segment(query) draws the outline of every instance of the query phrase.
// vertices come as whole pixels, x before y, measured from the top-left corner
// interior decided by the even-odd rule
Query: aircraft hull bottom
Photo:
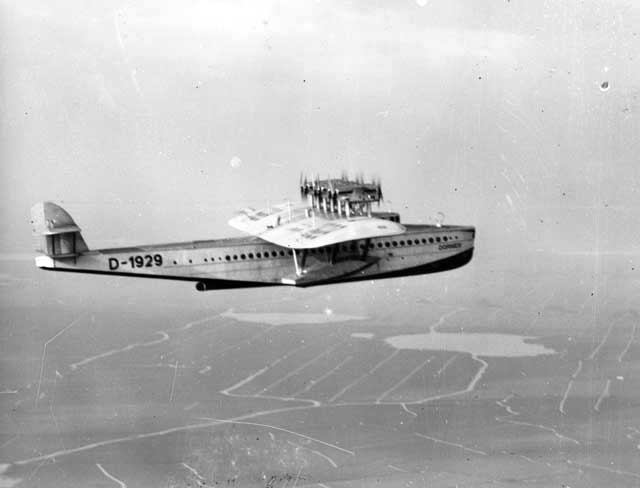
[[[357,281],[367,279],[380,279],[407,276],[436,273],[450,270],[461,267],[470,262],[473,256],[474,248],[471,248],[452,256],[418,266],[393,271],[383,272],[372,276],[354,277],[349,277],[338,281]]]
[[[295,285],[299,287],[307,287],[333,283],[349,282],[380,279],[442,272],[464,266],[471,261],[474,248],[472,247],[463,252],[441,259],[416,266],[376,273],[372,273],[370,269],[366,269],[361,272],[332,279],[302,282]],[[67,272],[119,276],[190,281],[197,281],[196,288],[200,291],[208,291],[255,287],[278,286],[291,286],[283,283],[263,281],[253,281],[226,279],[214,279],[160,275],[152,275],[140,273],[94,270],[69,267],[43,267],[41,269]]]
[[[365,272],[344,276],[333,279],[313,281],[300,283],[295,286],[299,287],[306,287],[337,283],[379,279],[426,274],[441,272],[464,266],[472,260],[474,247],[452,256],[413,267],[373,274]],[[278,283],[258,282],[240,282],[232,280],[226,280],[214,279],[212,280],[200,280],[196,288],[200,291],[208,291],[231,288],[235,288],[251,286],[270,286],[279,285]]]
[[[114,276],[169,280],[176,281],[196,281],[204,286],[197,286],[198,291],[208,291],[224,289],[231,289],[257,287],[276,286],[283,285],[280,283],[274,283],[253,281],[249,281],[218,279],[200,279],[189,277],[185,277],[166,275],[152,275],[143,273],[121,272],[106,271],[64,267],[41,267],[40,269],[52,271]]]

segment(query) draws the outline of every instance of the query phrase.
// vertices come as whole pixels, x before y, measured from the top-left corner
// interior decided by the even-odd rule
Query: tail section
[[[79,254],[89,250],[81,234],[81,230],[75,223],[69,214],[61,207],[51,202],[42,202],[33,206],[31,210],[31,221],[35,250],[53,259],[75,258]]]

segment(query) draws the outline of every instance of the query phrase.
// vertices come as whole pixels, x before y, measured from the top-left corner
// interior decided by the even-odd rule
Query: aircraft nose
[[[473,226],[466,226],[461,230],[463,230],[465,237],[465,238],[469,238],[474,241],[476,234],[476,228]]]

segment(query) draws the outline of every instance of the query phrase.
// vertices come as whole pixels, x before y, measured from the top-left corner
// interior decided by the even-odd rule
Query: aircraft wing
[[[387,220],[362,216],[347,218],[315,211],[315,216],[311,216],[307,207],[284,204],[265,210],[243,209],[240,214],[228,222],[232,227],[284,247],[298,249],[316,248],[352,240],[386,236],[403,233],[405,229],[402,225]]]
[[[305,217],[305,207],[299,204],[279,204],[266,209],[261,209],[245,208],[239,211],[237,216],[228,221],[229,225],[239,230],[249,234],[259,236],[263,233],[277,226],[297,220]]]

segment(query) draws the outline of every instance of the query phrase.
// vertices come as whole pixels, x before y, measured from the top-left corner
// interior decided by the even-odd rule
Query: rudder
[[[51,202],[41,202],[31,207],[31,221],[35,250],[57,259],[62,258],[75,257],[81,253],[89,250],[81,234],[81,230],[75,223],[69,214],[61,207]]]

